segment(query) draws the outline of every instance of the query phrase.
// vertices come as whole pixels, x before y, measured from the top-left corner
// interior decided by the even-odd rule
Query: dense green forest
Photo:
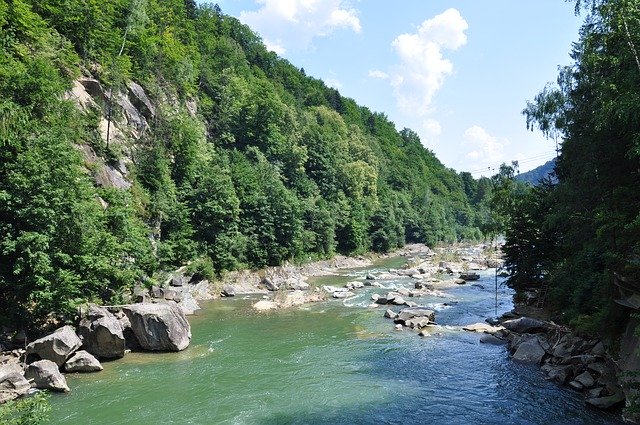
[[[411,129],[397,130],[383,113],[373,112],[267,50],[256,34],[216,6],[197,6],[193,0],[0,0],[0,321],[31,327],[66,318],[80,302],[116,302],[137,283],[151,285],[160,273],[189,263],[190,270],[209,277],[239,268],[251,268],[368,251],[387,251],[409,242],[435,243],[476,240],[496,234],[500,221],[488,204],[495,182],[445,168]],[[123,96],[140,86],[150,101],[137,106],[145,117],[124,132]],[[92,103],[80,108],[69,94],[80,77],[98,80]],[[119,188],[99,183],[98,177],[107,168],[127,169],[127,184]]]
[[[577,2],[576,9],[588,14],[571,54],[574,63],[561,69],[556,85],[548,85],[523,111],[531,128],[540,130],[549,138],[563,141],[556,167],[557,182],[547,181],[514,200],[507,229],[507,264],[513,275],[509,280],[517,288],[549,287],[548,307],[563,314],[565,319],[580,329],[591,332],[615,330],[629,312],[612,301],[620,296],[614,283],[616,277],[637,282],[640,278],[640,83],[640,2],[627,0],[593,1]]]

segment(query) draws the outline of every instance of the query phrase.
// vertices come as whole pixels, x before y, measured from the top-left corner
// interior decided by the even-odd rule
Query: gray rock
[[[184,279],[182,275],[176,275],[178,276],[174,276],[170,281],[170,285],[174,287],[182,287],[184,284]]]
[[[141,347],[146,350],[157,351],[180,351],[188,347],[191,337],[191,333],[190,326],[183,312],[175,303],[157,304],[136,304],[123,307],[123,311],[131,323],[131,329]]]
[[[418,306],[418,303],[411,301],[405,301],[404,303],[407,307],[414,308]]]
[[[24,377],[22,373],[13,372],[0,376],[0,404],[15,399],[28,393],[31,387],[31,385],[28,380]]]
[[[590,388],[594,386],[595,385],[595,381],[591,374],[587,371],[584,371],[584,372],[577,376],[576,376],[574,380],[579,383],[584,387],[586,388]]]
[[[289,286],[289,289],[296,291],[306,291],[310,289],[310,285],[306,282],[302,280],[295,280],[297,281],[290,282],[288,286]]]
[[[234,287],[230,285],[224,285],[222,289],[221,294],[226,297],[233,297],[236,295],[236,291]]]
[[[502,323],[503,327],[510,331],[520,333],[536,333],[543,332],[549,328],[549,324],[545,322],[535,319],[527,317],[522,317],[520,318],[506,321]]]
[[[99,361],[92,355],[86,351],[80,350],[75,353],[65,364],[64,367],[65,371],[71,373],[75,372],[82,373],[94,372],[103,370],[103,368]]]
[[[180,300],[179,306],[185,315],[190,315],[195,314],[196,311],[200,309],[200,307],[198,303],[194,297],[191,292],[185,292],[182,297],[181,302]]]
[[[366,280],[376,280],[376,276],[370,273],[369,273],[365,276]]]
[[[355,295],[353,292],[347,291],[337,291],[332,293],[332,297],[338,299],[345,299]]]
[[[58,329],[51,334],[30,343],[27,347],[27,356],[36,355],[41,359],[50,360],[60,366],[65,362],[70,355],[82,346],[82,342],[75,332],[73,327],[68,325]]]
[[[584,386],[579,382],[575,380],[568,382],[568,386],[573,389],[577,391],[582,391],[584,388]]]
[[[97,306],[91,306],[86,317],[79,322],[78,333],[82,340],[82,345],[85,350],[92,354],[101,358],[120,358],[124,356],[126,347],[122,324],[115,316],[105,309]]]
[[[414,317],[410,319],[405,320],[404,322],[404,326],[414,329],[419,329],[427,327],[429,325],[433,324],[433,321],[430,320],[429,317],[421,316],[423,317]]]
[[[267,290],[272,291],[276,291],[279,289],[279,285],[273,282],[273,280],[267,277],[265,277],[262,281],[262,282],[265,286]]]
[[[600,409],[605,410],[612,409],[623,405],[625,400],[625,396],[622,389],[616,389],[616,392],[612,395],[604,397],[590,398],[586,399],[585,402],[590,405]]]
[[[152,103],[147,96],[144,90],[141,86],[134,82],[130,82],[128,85],[129,99],[136,109],[140,111],[147,120],[151,120],[155,115],[155,108]]]
[[[402,297],[396,296],[391,301],[392,304],[397,305],[405,305],[406,303],[406,302]]]
[[[385,318],[394,319],[397,317],[397,313],[396,313],[388,308],[385,312],[384,316]]]
[[[464,279],[458,278],[454,280],[454,283],[459,284],[457,285],[462,285],[466,283],[466,281]]]
[[[602,341],[599,341],[591,350],[591,354],[595,356],[604,356],[606,351],[604,345]]]
[[[345,287],[350,290],[359,289],[364,287],[364,283],[359,281],[353,281],[346,284]]]
[[[28,366],[25,372],[25,379],[33,379],[33,385],[39,389],[46,389],[63,392],[68,392],[69,390],[65,377],[60,372],[56,363],[45,359],[33,363]]]
[[[519,361],[526,363],[539,364],[546,353],[540,344],[537,338],[533,337],[521,343],[518,347],[516,351],[513,355],[513,359]]]
[[[157,286],[152,286],[150,293],[153,298],[164,298],[163,293],[163,288],[161,288]]]
[[[416,307],[414,308],[406,308],[401,310],[398,315],[394,320],[396,322],[408,326],[410,326],[405,323],[411,319],[424,317],[431,323],[435,323],[435,311],[424,308]],[[411,322],[411,324],[415,324],[418,322]]]
[[[508,342],[504,340],[493,335],[487,334],[483,335],[482,335],[480,339],[480,343],[488,344],[493,345],[504,345]]]
[[[546,373],[549,379],[550,379],[561,385],[565,384],[569,378],[573,377],[573,368],[570,366],[558,366],[546,365],[542,368]]]

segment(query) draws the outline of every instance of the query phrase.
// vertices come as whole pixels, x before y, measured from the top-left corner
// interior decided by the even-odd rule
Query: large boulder
[[[533,337],[521,343],[518,347],[516,351],[513,355],[513,359],[526,363],[540,364],[543,358],[546,353],[539,341],[537,337]]]
[[[52,361],[58,366],[63,365],[67,358],[82,346],[82,340],[77,336],[73,327],[68,325],[58,329],[51,334],[30,343],[26,348],[27,356],[33,358],[34,355],[40,359],[44,359]]]
[[[120,358],[124,356],[125,352],[125,340],[122,325],[116,317],[104,308],[96,306],[91,306],[87,315],[79,322],[78,333],[82,340],[83,348],[90,353],[101,358]]]
[[[0,404],[1,404],[27,394],[31,386],[27,379],[23,375],[23,371],[18,363],[0,364]]]
[[[74,372],[84,373],[100,371],[104,369],[103,368],[99,361],[92,355],[88,352],[83,350],[78,351],[65,363],[64,368],[65,372],[73,373]]]
[[[531,318],[527,317],[522,317],[520,318],[506,321],[502,323],[503,327],[510,331],[518,333],[537,333],[546,331],[550,325],[546,322]]]
[[[32,379],[35,387],[39,389],[46,389],[63,392],[68,392],[69,390],[65,377],[60,372],[57,364],[49,360],[40,360],[29,365],[25,372],[25,379]]]
[[[190,326],[182,310],[175,303],[169,302],[170,303],[155,304],[143,303],[130,305],[123,307],[123,311],[131,323],[131,329],[141,347],[146,350],[157,351],[181,351],[188,347],[191,337],[191,331]]]
[[[625,400],[625,396],[622,389],[617,389],[613,395],[603,397],[591,398],[585,399],[586,403],[594,407],[605,410],[612,409],[620,406],[624,404]]]

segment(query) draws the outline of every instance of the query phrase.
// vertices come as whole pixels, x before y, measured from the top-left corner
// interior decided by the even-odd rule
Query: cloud
[[[368,75],[368,76],[372,78],[383,79],[388,79],[389,77],[390,76],[386,73],[382,71],[378,70],[369,70]]]
[[[431,118],[427,118],[423,123],[423,127],[425,131],[428,136],[434,136],[432,137],[438,136],[441,134],[442,130],[440,123],[436,120]]]
[[[445,50],[455,50],[466,44],[467,38],[464,32],[468,29],[468,25],[457,9],[452,8],[430,19],[425,21],[420,25],[415,33],[400,34],[391,44],[400,60],[399,64],[393,68],[391,83],[399,107],[405,114],[423,116],[430,112],[433,97],[443,84],[446,76],[453,72],[453,63],[444,57]]]
[[[288,49],[306,49],[311,43],[313,38],[327,36],[337,29],[348,29],[360,34],[362,29],[360,21],[356,10],[345,6],[343,0],[256,0],[257,4],[261,5],[260,9],[253,11],[244,11],[240,13],[239,19],[259,33],[265,41],[270,40],[270,46],[274,46],[273,51],[283,53]]]
[[[497,164],[504,160],[504,147],[509,141],[499,141],[496,137],[491,135],[483,128],[476,124],[465,131],[464,136],[465,145],[470,151],[465,155],[465,159],[474,162],[473,166],[477,168],[481,166],[492,166]]]
[[[324,80],[326,85],[329,87],[335,88],[335,89],[339,90],[343,87],[342,83],[338,80],[334,78],[327,78]]]

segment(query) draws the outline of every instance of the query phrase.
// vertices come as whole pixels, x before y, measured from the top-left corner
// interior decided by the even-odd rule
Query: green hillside
[[[209,277],[230,270],[330,257],[336,253],[387,251],[409,242],[435,243],[479,239],[495,231],[495,222],[486,204],[492,188],[488,179],[478,181],[445,168],[410,129],[397,130],[384,114],[370,111],[266,49],[258,36],[236,19],[223,14],[218,6],[197,6],[193,0],[46,0],[0,0],[0,309],[2,320],[32,327],[63,318],[83,301],[116,302],[136,283],[152,284],[160,271],[189,264],[190,270]]]

